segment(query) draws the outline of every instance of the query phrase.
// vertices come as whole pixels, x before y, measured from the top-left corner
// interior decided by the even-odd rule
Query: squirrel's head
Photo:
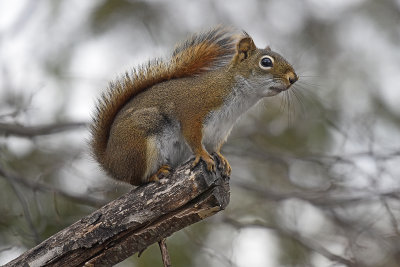
[[[236,75],[238,75],[245,79],[248,84],[255,89],[262,97],[275,95],[290,88],[298,79],[298,77],[293,68],[282,56],[277,53],[272,51],[269,46],[264,49],[260,49],[256,47],[251,37],[247,36],[243,36],[237,43],[236,48],[236,53],[230,65],[236,70]]]

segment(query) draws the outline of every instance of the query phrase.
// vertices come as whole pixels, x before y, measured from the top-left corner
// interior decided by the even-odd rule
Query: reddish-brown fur
[[[110,163],[105,161],[106,157],[105,153],[108,142],[111,127],[119,111],[134,97],[148,88],[166,81],[174,79],[198,75],[211,69],[218,67],[222,58],[234,54],[234,38],[227,29],[218,28],[198,36],[193,37],[176,49],[170,61],[166,62],[161,60],[150,62],[146,65],[142,67],[132,71],[132,73],[127,73],[117,81],[110,83],[108,90],[102,96],[97,105],[97,109],[91,127],[91,146],[93,155],[100,164],[105,165]],[[135,172],[143,172],[143,170],[136,170]],[[146,154],[137,156],[142,156],[146,157]],[[109,172],[110,168],[105,168]],[[126,144],[128,146],[135,144]]]

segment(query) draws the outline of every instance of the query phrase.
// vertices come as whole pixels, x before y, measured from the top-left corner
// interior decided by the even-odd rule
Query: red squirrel
[[[240,116],[263,98],[273,96],[290,88],[298,79],[293,67],[280,55],[269,48],[261,49],[256,47],[251,37],[245,32],[237,32],[224,27],[217,27],[206,32],[195,34],[175,48],[169,60],[153,60],[113,82],[97,103],[97,109],[91,125],[91,148],[94,156],[106,172],[114,178],[135,185],[156,181],[194,155],[193,168],[201,161],[205,161],[208,171],[215,171],[217,165],[210,154],[216,153],[224,167],[224,174],[230,176],[231,167],[220,151],[230,133],[233,126]]]

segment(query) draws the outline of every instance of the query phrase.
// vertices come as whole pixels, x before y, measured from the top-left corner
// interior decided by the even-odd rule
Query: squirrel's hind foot
[[[151,182],[157,182],[161,179],[165,178],[171,173],[172,169],[169,165],[165,164],[161,166],[157,172],[150,177],[148,181]]]

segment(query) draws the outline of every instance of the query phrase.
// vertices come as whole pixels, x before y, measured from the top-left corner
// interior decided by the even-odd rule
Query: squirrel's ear
[[[239,61],[241,61],[247,58],[257,49],[251,37],[245,36],[247,37],[242,38],[237,44],[237,55],[236,55]]]
[[[270,51],[271,51],[271,48],[268,44],[265,49],[265,50]]]

